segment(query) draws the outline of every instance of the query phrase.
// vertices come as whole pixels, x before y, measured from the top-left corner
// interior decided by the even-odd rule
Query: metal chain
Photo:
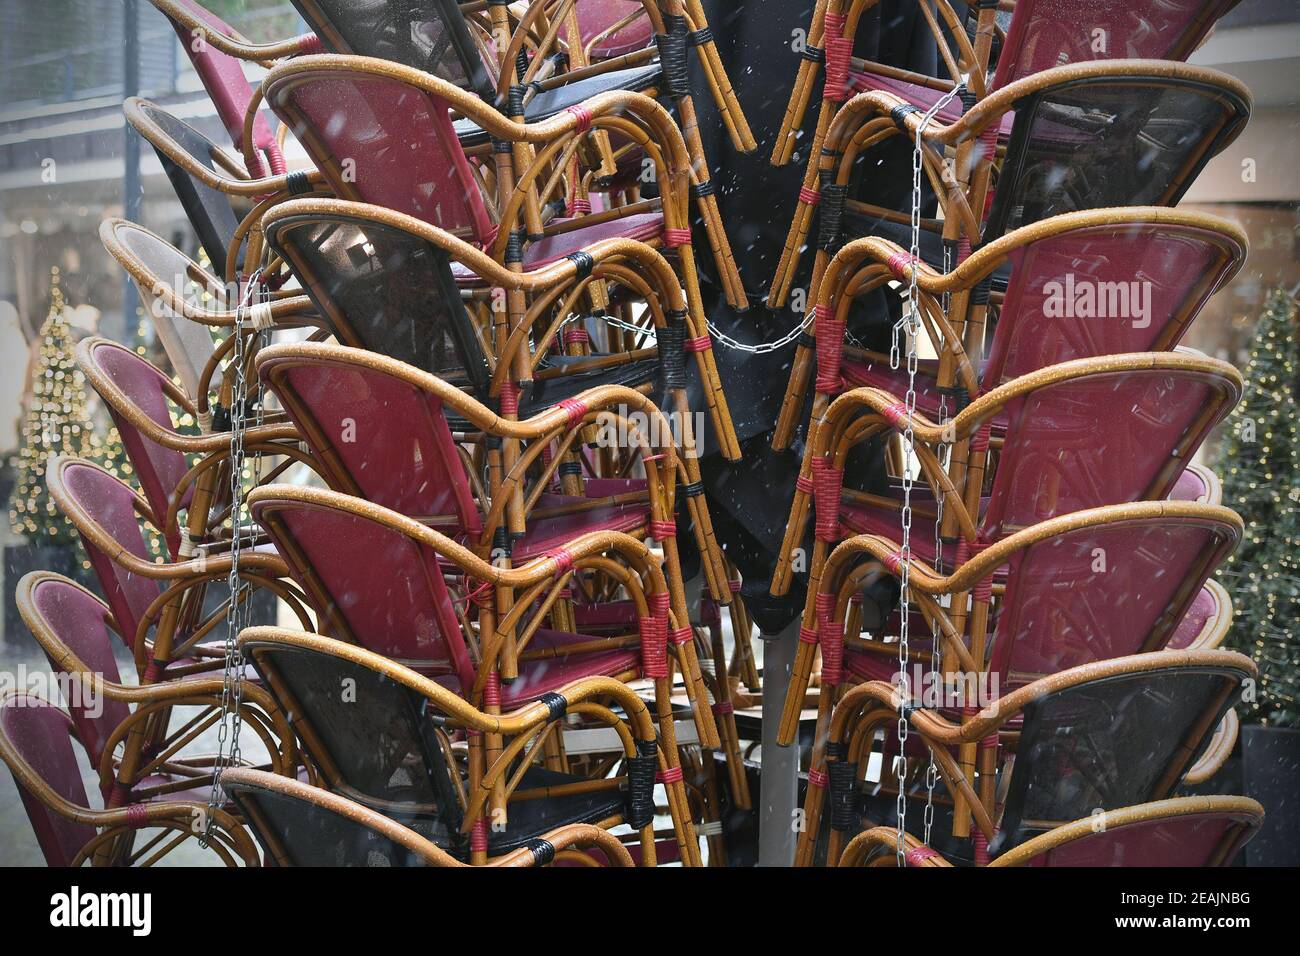
[[[247,313],[260,284],[261,271],[257,269],[248,280],[235,312],[233,362],[234,377],[230,413],[230,452],[229,456],[231,540],[229,558],[227,628],[224,645],[224,663],[220,718],[218,728],[218,751],[213,767],[213,781],[201,844],[206,846],[215,813],[225,800],[220,774],[229,766],[238,766],[242,758],[239,740],[242,727],[242,690],[244,675],[244,660],[237,644],[237,637],[246,620],[245,596],[240,574],[240,563],[243,498],[244,437],[246,422],[248,385],[245,374],[246,358],[245,337]]]
[[[925,779],[926,801],[923,817],[923,842],[926,847],[930,845],[934,819],[934,794],[939,775],[933,747],[927,748],[928,760]],[[928,678],[934,686],[943,687],[943,675],[941,663],[941,632],[937,618],[931,623],[931,664]],[[944,508],[944,497],[941,491],[935,495],[936,511],[934,530],[934,553],[936,557],[936,568],[942,570],[943,557],[941,532]],[[948,422],[947,396],[941,395],[937,421],[942,429]],[[945,444],[940,447],[938,458],[941,467],[946,471],[948,466],[950,446]],[[943,270],[946,275],[951,271],[950,246],[945,242],[943,249]],[[950,300],[949,292],[942,295],[940,306],[944,316],[948,315]]]
[[[923,163],[922,137],[925,129],[934,116],[956,96],[961,88],[960,83],[925,112],[916,130],[912,164],[911,240],[909,252],[911,265],[907,309],[893,328],[890,357],[891,368],[898,369],[900,354],[900,334],[907,334],[906,357],[908,380],[904,434],[902,536],[900,552],[900,622],[898,646],[898,680],[900,696],[900,713],[896,729],[899,751],[896,763],[897,785],[896,865],[906,867],[906,829],[908,712],[913,699],[907,673],[910,654],[909,639],[910,570],[912,509],[911,505],[914,423],[916,405],[917,339],[920,329],[917,271],[920,262],[921,178]]]
[[[711,336],[724,347],[750,354],[766,354],[780,350],[798,339],[812,323],[815,316],[815,312],[806,312],[802,321],[777,340],[754,345],[740,342],[723,333],[709,320],[708,327]]]
[[[724,347],[750,354],[767,354],[783,348],[796,340],[812,323],[815,314],[809,313],[802,321],[779,339],[755,345],[739,342],[719,330],[712,322],[707,323],[711,337]],[[602,323],[639,334],[654,336],[654,327],[637,326],[607,315],[599,317]],[[561,325],[562,328],[582,317],[575,314],[566,319]],[[861,346],[861,343],[846,333],[847,338],[851,344]]]

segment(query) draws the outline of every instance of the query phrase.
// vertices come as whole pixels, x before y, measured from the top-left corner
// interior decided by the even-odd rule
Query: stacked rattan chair
[[[713,361],[693,250],[693,208],[732,304],[745,305],[702,156],[685,69],[693,49],[739,148],[754,148],[697,1],[639,4],[641,16],[560,2],[507,6],[297,3],[313,35],[254,45],[192,0],[159,0],[213,101],[230,142],[220,145],[154,103],[134,98],[123,106],[129,123],[156,151],[190,221],[207,264],[129,221],[105,221],[100,238],[139,288],[172,370],[104,338],[81,342],[76,361],[119,427],[140,491],[87,461],[59,459],[48,468],[51,495],[81,534],[106,603],[66,580],[40,575],[25,583],[24,616],[53,661],[84,683],[111,689],[116,705],[93,726],[73,712],[111,808],[149,807],[173,791],[214,810],[201,839],[231,861],[249,858],[244,822],[276,863],[314,861],[313,826],[359,828],[369,835],[350,850],[432,865],[702,862],[697,822],[718,839],[717,809],[684,774],[681,746],[725,751],[735,802],[749,805],[721,640],[697,633],[683,580],[698,572],[711,607],[733,603],[729,569],[713,536],[696,461],[706,430],[687,399],[689,356],[702,382],[711,433],[728,459],[740,455]],[[133,837],[112,831],[50,857],[128,864],[145,858]],[[255,591],[270,592],[303,631],[237,630]],[[136,683],[87,676],[113,631],[133,650]],[[272,755],[259,771],[224,746],[230,717]],[[214,721],[222,724],[222,754],[192,758],[185,746]],[[605,744],[570,760],[564,740],[605,728]],[[339,710],[329,680],[364,684],[360,705]],[[24,784],[40,776],[17,745],[5,749]],[[316,169],[289,170],[292,136]],[[256,90],[244,76],[245,60],[271,68]],[[208,592],[222,580],[234,590],[215,610]],[[43,788],[25,789],[35,802],[64,813]],[[150,558],[147,534],[163,541],[163,558]]]
[[[1000,24],[996,4],[972,5],[967,28],[946,4],[922,5],[954,84],[852,60],[853,37],[867,3],[819,3],[809,38],[825,55],[824,95],[806,179],[771,299],[783,302],[816,210],[819,222],[809,301],[811,335],[796,356],[773,444],[788,449],[807,413],[800,475],[771,591],[780,596],[806,573],[808,594],[779,738],[790,745],[813,692],[818,712],[797,863],[917,865],[940,859],[987,865],[1077,865],[1095,850],[1071,850],[1080,820],[1095,810],[1175,831],[1203,810],[1217,821],[1258,807],[1190,808],[1173,800],[1179,786],[1207,778],[1224,760],[1237,730],[1230,703],[1253,680],[1248,659],[1215,651],[1231,617],[1230,600],[1209,578],[1241,536],[1241,519],[1214,500],[1215,477],[1187,467],[1197,448],[1240,398],[1240,378],[1232,367],[1177,346],[1206,300],[1242,266],[1246,236],[1228,222],[1172,208],[1207,160],[1241,130],[1249,110],[1249,93],[1231,78],[1180,64],[1230,4],[1080,5],[1078,17],[1105,26],[1110,50],[1169,59],[1115,60],[1079,44],[1070,5],[1019,2]],[[855,166],[899,134],[914,142],[913,209],[882,210],[852,201]],[[773,162],[788,162],[820,59],[812,56],[802,66]],[[887,487],[857,492],[844,473],[853,448],[868,442],[894,475]],[[903,321],[861,321],[860,299],[905,294]],[[1225,683],[1195,703],[1173,687],[1220,669]],[[1166,708],[1110,737],[1142,701],[1159,699]],[[1233,837],[1187,857],[1222,863],[1238,844]],[[1094,849],[1122,864],[1145,838]],[[926,218],[924,184],[937,199],[938,218]],[[933,358],[917,356],[921,338],[933,345]]]
[[[714,358],[706,300],[749,307],[716,200],[688,80],[691,57],[735,149],[756,149],[699,0],[534,0],[528,3],[292,0],[312,33],[254,44],[193,0],[150,0],[176,30],[221,122],[220,143],[147,99],[125,101],[127,124],[154,148],[195,235],[174,245],[135,222],[107,219],[99,238],[139,290],[166,361],[96,336],[79,342],[75,361],[120,433],[135,485],[84,459],[54,458],[45,469],[51,497],[80,535],[99,593],[49,571],[27,575],[16,590],[22,617],[70,694],[66,710],[24,694],[0,697],[0,746],[50,864],[149,865],[192,841],[227,865],[634,866],[726,864],[724,811],[752,808],[736,701],[762,699],[737,573],[714,534],[699,461],[707,442],[730,464],[742,455]],[[952,83],[853,59],[854,37],[869,0],[819,0],[772,162],[789,162],[820,68],[825,78],[806,175],[768,305],[783,304],[817,215],[807,335],[800,338],[772,445],[803,455],[772,595],[806,574],[807,598],[777,742],[791,745],[810,702],[817,713],[796,862],[802,865],[1226,864],[1262,819],[1252,800],[1179,796],[1220,769],[1237,738],[1236,697],[1259,676],[1249,659],[1219,649],[1233,608],[1212,574],[1243,534],[1241,520],[1218,502],[1216,476],[1190,461],[1242,395],[1235,369],[1178,345],[1205,302],[1241,268],[1247,237],[1229,222],[1173,208],[1205,163],[1243,128],[1250,94],[1232,79],[1180,63],[1232,3],[1093,4],[1088,17],[1125,61],[1055,31],[1069,4],[978,2],[964,23],[945,2],[920,4]],[[915,143],[917,181],[910,211],[855,201],[856,167],[898,136]],[[887,461],[897,482],[866,492],[844,475],[864,444]],[[867,313],[905,291],[910,322]],[[77,747],[98,775],[97,800],[80,781]],[[252,619],[260,597],[276,604],[276,619]],[[199,745],[217,727],[218,754]]]

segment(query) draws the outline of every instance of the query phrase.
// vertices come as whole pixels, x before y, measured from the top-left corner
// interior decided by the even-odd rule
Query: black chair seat
[[[490,856],[499,856],[516,849],[560,827],[580,823],[593,823],[624,812],[624,793],[620,790],[600,790],[590,792],[510,802],[505,828],[501,830],[489,828],[488,852]],[[428,817],[408,818],[395,813],[388,814],[457,858],[468,858],[468,845],[450,832],[444,822]],[[519,789],[549,788],[581,781],[585,778],[533,766],[524,775]]]
[[[610,72],[591,77],[538,93],[525,107],[525,121],[532,122],[545,119],[601,93],[617,90],[643,91],[657,85],[660,81],[661,69],[656,63],[648,66]],[[470,119],[459,119],[453,125],[463,147],[481,146],[489,142],[489,135]]]

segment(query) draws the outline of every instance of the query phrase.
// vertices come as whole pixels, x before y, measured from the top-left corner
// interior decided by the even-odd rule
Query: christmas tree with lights
[[[1297,399],[1297,375],[1300,365],[1295,302],[1284,290],[1271,293],[1257,327],[1246,370],[1243,399],[1228,420],[1229,432],[1216,466],[1223,483],[1223,503],[1238,512],[1246,523],[1242,543],[1219,571],[1219,579],[1231,593],[1235,614],[1225,645],[1250,655],[1260,668],[1261,680],[1251,716],[1265,724],[1300,727],[1300,455],[1300,403]]]
[[[45,477],[47,463],[52,456],[67,455],[91,460],[124,477],[130,470],[115,428],[102,439],[91,422],[84,375],[75,365],[73,352],[75,341],[68,321],[66,304],[59,282],[59,269],[51,270],[51,300],[48,314],[39,332],[38,353],[32,373],[31,394],[22,427],[21,442],[16,464],[16,480],[10,503],[9,513],[12,529],[33,543],[79,548],[78,535],[48,493]]]

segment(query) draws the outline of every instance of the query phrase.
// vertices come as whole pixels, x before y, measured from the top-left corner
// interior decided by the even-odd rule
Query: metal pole
[[[793,862],[797,836],[794,827],[794,815],[797,808],[799,749],[797,743],[788,747],[779,746],[776,742],[783,705],[790,682],[800,620],[798,616],[779,634],[763,634],[763,670],[761,766],[759,821],[759,867],[789,867]]]
[[[124,145],[123,206],[125,219],[134,222],[140,222],[142,190],[140,178],[140,139],[132,127],[124,122]],[[139,94],[140,79],[139,68],[139,33],[138,0],[124,0],[123,37],[123,98]],[[138,297],[135,287],[129,276],[124,275],[122,289],[122,335],[113,337],[125,342],[133,341]]]

